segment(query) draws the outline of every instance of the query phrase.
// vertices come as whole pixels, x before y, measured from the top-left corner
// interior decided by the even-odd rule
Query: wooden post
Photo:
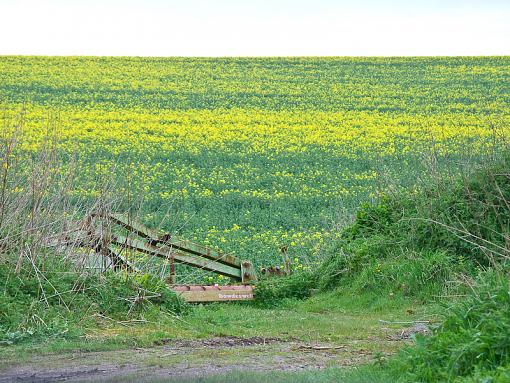
[[[169,285],[175,285],[176,281],[175,266],[174,260],[174,256],[172,253],[170,256],[170,273],[166,281]]]

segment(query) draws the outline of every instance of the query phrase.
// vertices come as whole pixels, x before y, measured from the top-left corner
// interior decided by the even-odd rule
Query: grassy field
[[[325,382],[341,378],[349,382],[390,381],[389,373],[378,366],[366,366],[359,371],[349,369],[362,364],[386,360],[408,341],[399,337],[402,331],[410,326],[399,321],[428,320],[436,321],[441,308],[432,305],[424,306],[409,299],[373,294],[357,295],[336,291],[301,302],[290,301],[271,309],[238,304],[222,304],[199,307],[181,318],[161,314],[155,318],[145,315],[146,322],[115,321],[97,317],[95,322],[84,321],[84,335],[76,337],[49,336],[45,342],[34,341],[1,348],[0,378],[29,376],[32,371],[40,376],[47,370],[53,371],[53,376],[73,376],[73,371],[89,368],[90,372],[82,375],[83,381],[144,381],[151,382],[238,381],[255,382],[272,380],[278,382],[296,381]],[[98,373],[111,365],[129,367],[104,374]],[[242,340],[260,342],[244,346]],[[311,368],[326,369],[319,372],[306,372]],[[324,351],[310,349],[314,346],[325,347]],[[191,342],[190,346],[181,346],[182,342]],[[230,339],[232,343],[223,344]]]
[[[98,179],[114,178],[117,196],[131,195],[143,200],[142,217],[149,225],[160,225],[165,211],[170,210],[172,218],[162,223],[165,228],[180,232],[184,236],[251,260],[258,265],[281,262],[280,247],[287,246],[296,268],[306,268],[320,257],[320,249],[337,234],[331,228],[349,220],[353,211],[361,202],[373,200],[397,186],[411,185],[446,166],[454,172],[472,159],[494,150],[493,140],[506,137],[510,119],[510,59],[506,57],[480,58],[319,58],[195,59],[48,57],[0,57],[0,102],[4,121],[24,110],[25,118],[24,150],[36,151],[49,130],[57,129],[61,150],[81,164],[72,192],[81,197],[98,197]]]

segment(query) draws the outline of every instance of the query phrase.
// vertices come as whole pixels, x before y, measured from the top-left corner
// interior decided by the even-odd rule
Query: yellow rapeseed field
[[[348,219],[359,203],[376,198],[390,187],[410,185],[430,174],[430,164],[439,167],[478,158],[493,150],[508,137],[510,122],[510,58],[283,58],[237,59],[33,57],[0,57],[0,102],[5,120],[23,111],[27,125],[22,148],[28,152],[37,151],[51,127],[57,128],[61,153],[77,159],[82,166],[74,192],[77,196],[94,197],[99,194],[97,178],[110,176],[117,185],[118,195],[144,195],[143,216],[147,223],[156,225],[168,208],[174,219],[164,224],[183,235],[259,263],[281,263],[280,248],[287,245],[297,267],[304,267],[318,257],[336,231],[330,230]]]

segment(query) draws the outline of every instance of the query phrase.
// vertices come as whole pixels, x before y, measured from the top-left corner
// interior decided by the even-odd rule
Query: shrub
[[[91,274],[81,273],[73,269],[71,265],[51,257],[45,262],[40,261],[35,265],[38,269],[26,267],[15,273],[11,265],[6,262],[0,263],[0,279],[3,283],[0,292],[0,343],[9,344],[32,338],[43,337],[73,337],[82,333],[81,325],[96,314],[118,319],[134,317],[156,309],[178,314],[183,313],[188,306],[160,280],[148,274],[138,275],[130,275],[120,272],[112,272],[104,274]]]
[[[399,367],[405,375],[405,380],[424,382],[455,381],[461,378],[467,378],[463,381],[474,381],[472,377],[494,376],[503,381],[505,376],[509,377],[510,353],[510,292],[508,282],[504,278],[496,277],[492,274],[485,274],[482,278],[486,282],[480,282],[469,298],[455,304],[446,312],[444,321],[431,337],[418,337],[415,345],[402,352],[399,358]],[[488,379],[479,381],[494,381]]]
[[[270,276],[259,281],[255,288],[255,292],[254,292],[257,304],[265,306],[273,306],[283,299],[302,299],[310,296],[310,289],[316,288],[316,276],[311,272],[300,271],[288,276],[280,277]]]
[[[419,296],[425,299],[434,292],[439,292],[457,273],[476,274],[476,268],[493,266],[510,255],[507,245],[510,240],[508,229],[510,225],[510,175],[508,171],[510,159],[507,155],[500,163],[488,165],[467,177],[439,181],[425,189],[383,197],[377,204],[364,204],[359,209],[354,223],[343,230],[340,240],[329,249],[329,255],[320,266],[317,273],[318,285],[325,290],[339,286],[363,289],[401,289],[404,294]]]

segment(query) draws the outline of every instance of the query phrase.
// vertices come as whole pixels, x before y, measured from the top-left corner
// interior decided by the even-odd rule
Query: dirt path
[[[256,337],[250,338],[223,337],[203,340],[182,340],[164,341],[156,347],[144,349],[140,348],[116,351],[98,352],[77,352],[39,356],[35,356],[24,362],[6,361],[4,370],[0,370],[0,383],[13,382],[32,382],[36,383],[59,382],[137,381],[141,377],[163,378],[168,377],[197,377],[222,373],[235,370],[269,371],[273,370],[286,371],[294,371],[308,369],[320,369],[330,366],[346,366],[363,363],[372,359],[373,353],[353,344],[346,345],[308,344],[297,341],[285,341],[280,339]]]

